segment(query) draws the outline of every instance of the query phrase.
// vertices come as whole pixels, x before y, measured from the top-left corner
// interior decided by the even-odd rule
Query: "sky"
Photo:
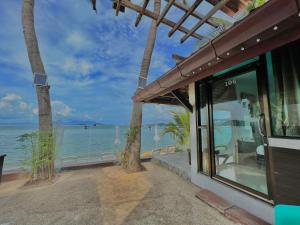
[[[97,14],[92,10],[88,0],[38,0],[35,6],[35,26],[41,54],[49,81],[54,120],[58,122],[67,122],[90,121],[109,124],[129,124],[132,102],[131,98],[135,93],[143,53],[151,20],[145,16],[138,27],[133,27],[137,14],[128,9],[116,17],[110,0],[98,0]],[[33,78],[26,50],[21,23],[21,16],[22,0],[0,0],[0,105],[0,123],[37,123],[37,110],[35,90],[33,83]],[[196,48],[196,40],[191,38],[183,44],[179,44],[183,33],[177,32],[169,39],[166,33],[171,29],[161,24],[157,33],[157,38],[148,76],[148,83],[153,81],[173,67],[175,63],[171,56],[174,53],[184,56],[190,55]],[[151,104],[145,104],[143,112],[143,124],[167,122],[171,119],[168,110],[175,107]],[[168,15],[170,19],[182,15],[181,11],[172,8]],[[183,25],[190,27],[197,21],[191,19]],[[201,9],[207,11],[210,7],[206,2]],[[211,30],[207,25],[202,28],[206,32]],[[153,8],[150,1],[149,9]]]

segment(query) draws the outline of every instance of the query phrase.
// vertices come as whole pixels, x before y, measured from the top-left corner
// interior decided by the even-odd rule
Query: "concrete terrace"
[[[117,225],[141,225],[145,224],[176,225],[231,225],[235,224],[217,211],[195,197],[195,195],[200,189],[168,170],[152,163],[143,163],[147,170],[141,173],[127,174],[118,166],[62,172],[53,184],[33,187],[24,187],[25,179],[21,179],[2,183],[0,186],[0,224],[21,225],[29,225],[79,224],[90,225],[94,224]]]

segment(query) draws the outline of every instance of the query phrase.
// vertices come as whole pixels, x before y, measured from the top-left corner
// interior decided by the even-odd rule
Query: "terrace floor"
[[[0,224],[19,225],[73,224],[88,225],[94,224],[103,225],[142,225],[146,224],[161,225],[219,225],[228,225],[235,224],[222,215],[217,211],[195,197],[195,195],[199,190],[197,187],[164,168],[149,162],[144,164],[147,170],[143,172],[130,174],[125,173],[119,166],[71,171],[61,173],[53,184],[33,187],[24,187],[25,179],[16,180],[0,184]]]

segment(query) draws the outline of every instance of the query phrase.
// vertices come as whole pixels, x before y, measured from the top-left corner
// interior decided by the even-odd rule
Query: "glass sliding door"
[[[215,173],[217,176],[249,188],[263,194],[268,195],[265,156],[265,148],[262,135],[264,127],[262,125],[263,115],[259,95],[256,70],[254,69],[247,72],[240,73],[228,78],[223,78],[212,82],[212,116],[214,148],[214,159]]]

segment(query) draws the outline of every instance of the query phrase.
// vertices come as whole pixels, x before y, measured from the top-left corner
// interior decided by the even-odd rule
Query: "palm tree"
[[[133,105],[131,117],[130,128],[128,133],[126,145],[122,164],[124,168],[128,171],[134,172],[142,170],[140,159],[141,139],[142,110],[143,106],[141,102],[133,102]],[[148,34],[147,42],[142,61],[138,83],[137,90],[143,89],[146,84],[149,68],[154,47],[156,38],[157,28],[156,22],[157,21],[153,20]],[[161,0],[154,0],[154,11],[157,16],[160,12]]]
[[[182,111],[180,112],[172,110],[170,111],[173,117],[173,121],[169,123],[168,123],[163,132],[163,135],[169,133],[173,136],[177,143],[178,144],[186,149],[189,147],[190,143],[190,113],[187,111]]]
[[[51,171],[50,176],[54,175],[53,174],[54,168],[53,155],[51,146],[44,146],[44,143],[49,143],[49,137],[51,141],[52,135],[52,120],[51,103],[50,96],[49,92],[50,86],[36,86],[36,91],[38,106],[39,117],[40,151],[41,152],[40,157],[45,158],[45,162],[50,162],[51,165],[47,164],[40,165],[35,178],[40,179],[50,178],[49,175],[49,171]],[[38,41],[36,35],[34,24],[34,8],[35,0],[23,0],[22,19],[23,31],[29,59],[32,71],[33,74],[37,73],[42,74],[46,74],[39,50]],[[46,147],[47,151],[46,152],[45,148]]]

